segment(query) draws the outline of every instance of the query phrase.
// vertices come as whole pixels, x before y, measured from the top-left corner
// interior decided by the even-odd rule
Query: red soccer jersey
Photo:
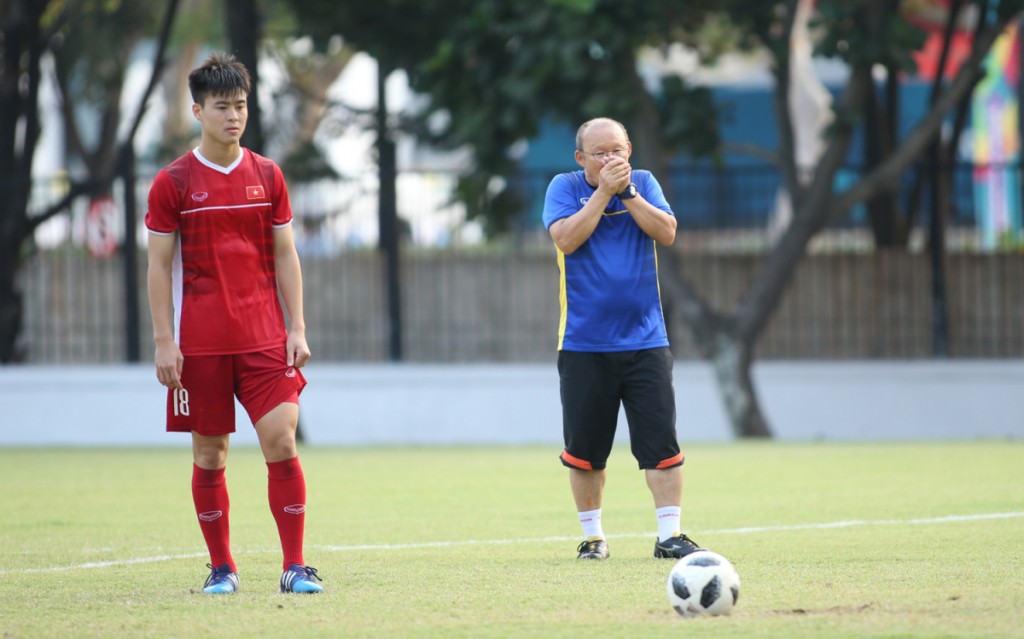
[[[197,149],[178,158],[157,174],[150,192],[145,224],[151,233],[162,235],[178,233],[172,271],[172,285],[176,341],[184,355],[208,355],[252,352],[283,345],[286,338],[283,314],[277,296],[273,230],[290,224],[292,214],[284,178],[277,164],[244,148],[240,157],[231,167],[220,167],[203,158]]]

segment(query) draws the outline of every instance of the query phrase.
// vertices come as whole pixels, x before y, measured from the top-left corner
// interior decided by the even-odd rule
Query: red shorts
[[[301,371],[286,364],[285,348],[276,348],[264,351],[239,354],[185,357],[181,377],[183,389],[167,389],[167,432],[192,432],[208,436],[221,435],[235,432],[235,397],[240,402],[254,424],[274,408],[283,403],[298,403],[299,395],[307,383]]]

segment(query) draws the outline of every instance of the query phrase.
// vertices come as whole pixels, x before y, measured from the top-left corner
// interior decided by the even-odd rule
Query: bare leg
[[[605,470],[595,470],[587,471],[570,468],[570,483],[577,510],[581,512],[595,510],[601,508],[602,498],[606,475]]]
[[[193,432],[192,437],[194,462],[196,466],[208,470],[215,470],[225,467],[229,446],[229,435],[204,436]]]
[[[263,454],[267,462],[276,462],[291,459],[297,456],[296,435],[299,406],[294,403],[281,403],[256,422],[255,427]]]
[[[649,469],[645,470],[646,481],[654,499],[655,509],[667,506],[680,506],[683,482],[683,474],[681,465],[666,469]]]

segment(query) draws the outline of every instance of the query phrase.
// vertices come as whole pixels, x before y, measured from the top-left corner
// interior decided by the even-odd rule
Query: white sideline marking
[[[868,520],[848,520],[818,523],[748,527],[694,531],[694,535],[743,534],[805,530],[818,530],[864,526],[913,525],[980,521],[984,520],[1024,518],[1024,511],[1016,512],[986,513],[967,515],[955,515],[927,518]],[[516,543],[529,543],[578,540],[579,535],[507,539],[495,539],[425,542],[398,544],[324,545],[307,545],[307,550],[323,550],[333,552],[368,550],[394,550]],[[206,558],[207,552],[173,555],[159,555],[107,561],[91,562],[61,566],[7,570],[0,570],[0,575],[68,571],[161,562],[183,559]],[[606,535],[609,539],[643,538],[653,536],[653,532]],[[253,554],[278,551],[252,549],[235,554]]]
[[[851,520],[819,523],[701,530],[693,532],[694,536],[720,534],[745,534],[763,532],[776,532],[815,529],[827,529],[874,525],[919,524],[926,524],[1018,518],[1024,517],[1024,512],[1005,512],[968,515],[956,515],[928,518],[918,518],[902,520]],[[508,543],[521,543],[559,541],[577,541],[580,535],[573,536],[554,536],[530,538],[425,542],[402,544],[329,545],[310,546],[313,548],[330,551],[373,550],[408,549]],[[643,538],[654,536],[655,532],[627,533],[605,535],[610,539]]]
[[[105,561],[91,562],[61,566],[56,566],[10,570],[0,570],[0,574],[22,574],[46,572],[59,572],[78,569],[88,569],[160,562],[181,559],[187,559],[209,557],[207,552],[176,555],[158,555],[154,556]]]

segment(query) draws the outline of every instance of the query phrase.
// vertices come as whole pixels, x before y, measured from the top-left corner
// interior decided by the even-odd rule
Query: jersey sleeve
[[[156,175],[148,197],[148,208],[145,218],[145,225],[151,232],[159,234],[170,234],[175,232],[179,229],[180,221],[180,203],[178,191],[169,173],[165,170],[161,170]]]
[[[647,202],[659,209],[669,214],[674,216],[674,213],[665,196],[662,187],[653,174],[648,171],[634,172],[634,178],[639,192]]]
[[[272,163],[273,178],[274,176],[271,196],[272,208],[272,225],[276,228],[283,227],[290,223],[293,217],[289,196],[283,173],[277,163]]]
[[[581,207],[575,200],[570,180],[568,174],[559,174],[554,177],[547,188],[542,216],[542,221],[547,230],[556,221],[570,216],[576,213]]]

